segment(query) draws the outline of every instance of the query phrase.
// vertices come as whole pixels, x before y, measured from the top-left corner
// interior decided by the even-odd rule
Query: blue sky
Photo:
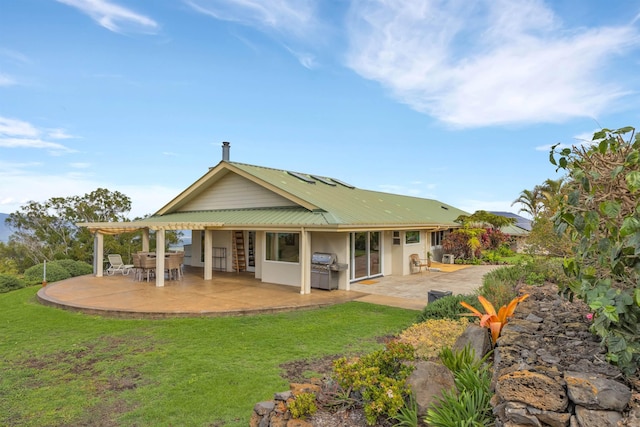
[[[126,194],[133,202],[131,218],[155,212],[220,161],[222,140],[231,142],[231,161],[334,177],[361,188],[437,199],[470,212],[480,209],[519,211],[510,204],[525,190],[559,175],[548,161],[549,147],[556,143],[577,144],[602,127],[640,126],[640,0],[605,2],[598,0],[438,0],[160,0],[143,2],[130,0],[0,0],[0,212],[13,213],[28,201],[84,194],[100,187]]]

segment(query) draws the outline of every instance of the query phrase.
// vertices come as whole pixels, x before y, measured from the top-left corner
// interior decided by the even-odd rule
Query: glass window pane
[[[405,243],[408,244],[412,244],[419,243],[420,241],[420,232],[418,231],[407,231],[405,237]]]

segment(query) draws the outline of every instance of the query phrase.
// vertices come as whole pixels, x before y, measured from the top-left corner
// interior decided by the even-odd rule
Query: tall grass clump
[[[449,348],[444,348],[440,354],[440,358],[443,364],[453,373],[455,382],[455,390],[444,391],[433,407],[428,410],[424,420],[430,427],[457,427],[461,426],[482,427],[493,425],[494,419],[490,402],[492,395],[491,388],[491,368],[487,361],[490,353],[478,360],[475,356],[475,352],[469,345],[459,351],[453,351]]]

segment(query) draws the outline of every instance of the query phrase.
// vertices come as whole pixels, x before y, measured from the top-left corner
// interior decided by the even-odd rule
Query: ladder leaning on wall
[[[246,261],[244,241],[244,231],[233,231],[233,266],[234,270],[238,273],[246,270]]]

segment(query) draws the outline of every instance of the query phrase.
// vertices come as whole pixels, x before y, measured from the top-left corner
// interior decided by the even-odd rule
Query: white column
[[[310,233],[303,228],[301,230],[300,252],[301,262],[301,294],[311,294],[311,240]]]
[[[156,287],[163,287],[164,285],[165,256],[165,229],[156,230]]]
[[[350,288],[351,281],[350,283],[351,265],[352,259],[351,254],[350,233],[344,233],[345,235],[344,242],[345,248],[345,252],[347,259],[343,261],[348,264],[349,268],[343,272],[342,278],[344,285],[344,289],[348,291],[352,288]],[[339,284],[339,288],[343,288],[340,286]]]
[[[149,230],[148,228],[144,228],[142,234],[142,252],[149,252],[149,246],[150,248],[149,242],[150,238],[149,237]]]
[[[96,232],[94,236],[94,251],[95,273],[96,277],[103,277],[104,269],[104,265],[103,261],[104,255],[104,237],[102,233]]]
[[[204,280],[212,280],[213,278],[212,269],[213,271],[213,260],[212,256],[213,248],[213,230],[206,229],[208,230],[204,230],[204,248],[201,249],[204,250]]]

